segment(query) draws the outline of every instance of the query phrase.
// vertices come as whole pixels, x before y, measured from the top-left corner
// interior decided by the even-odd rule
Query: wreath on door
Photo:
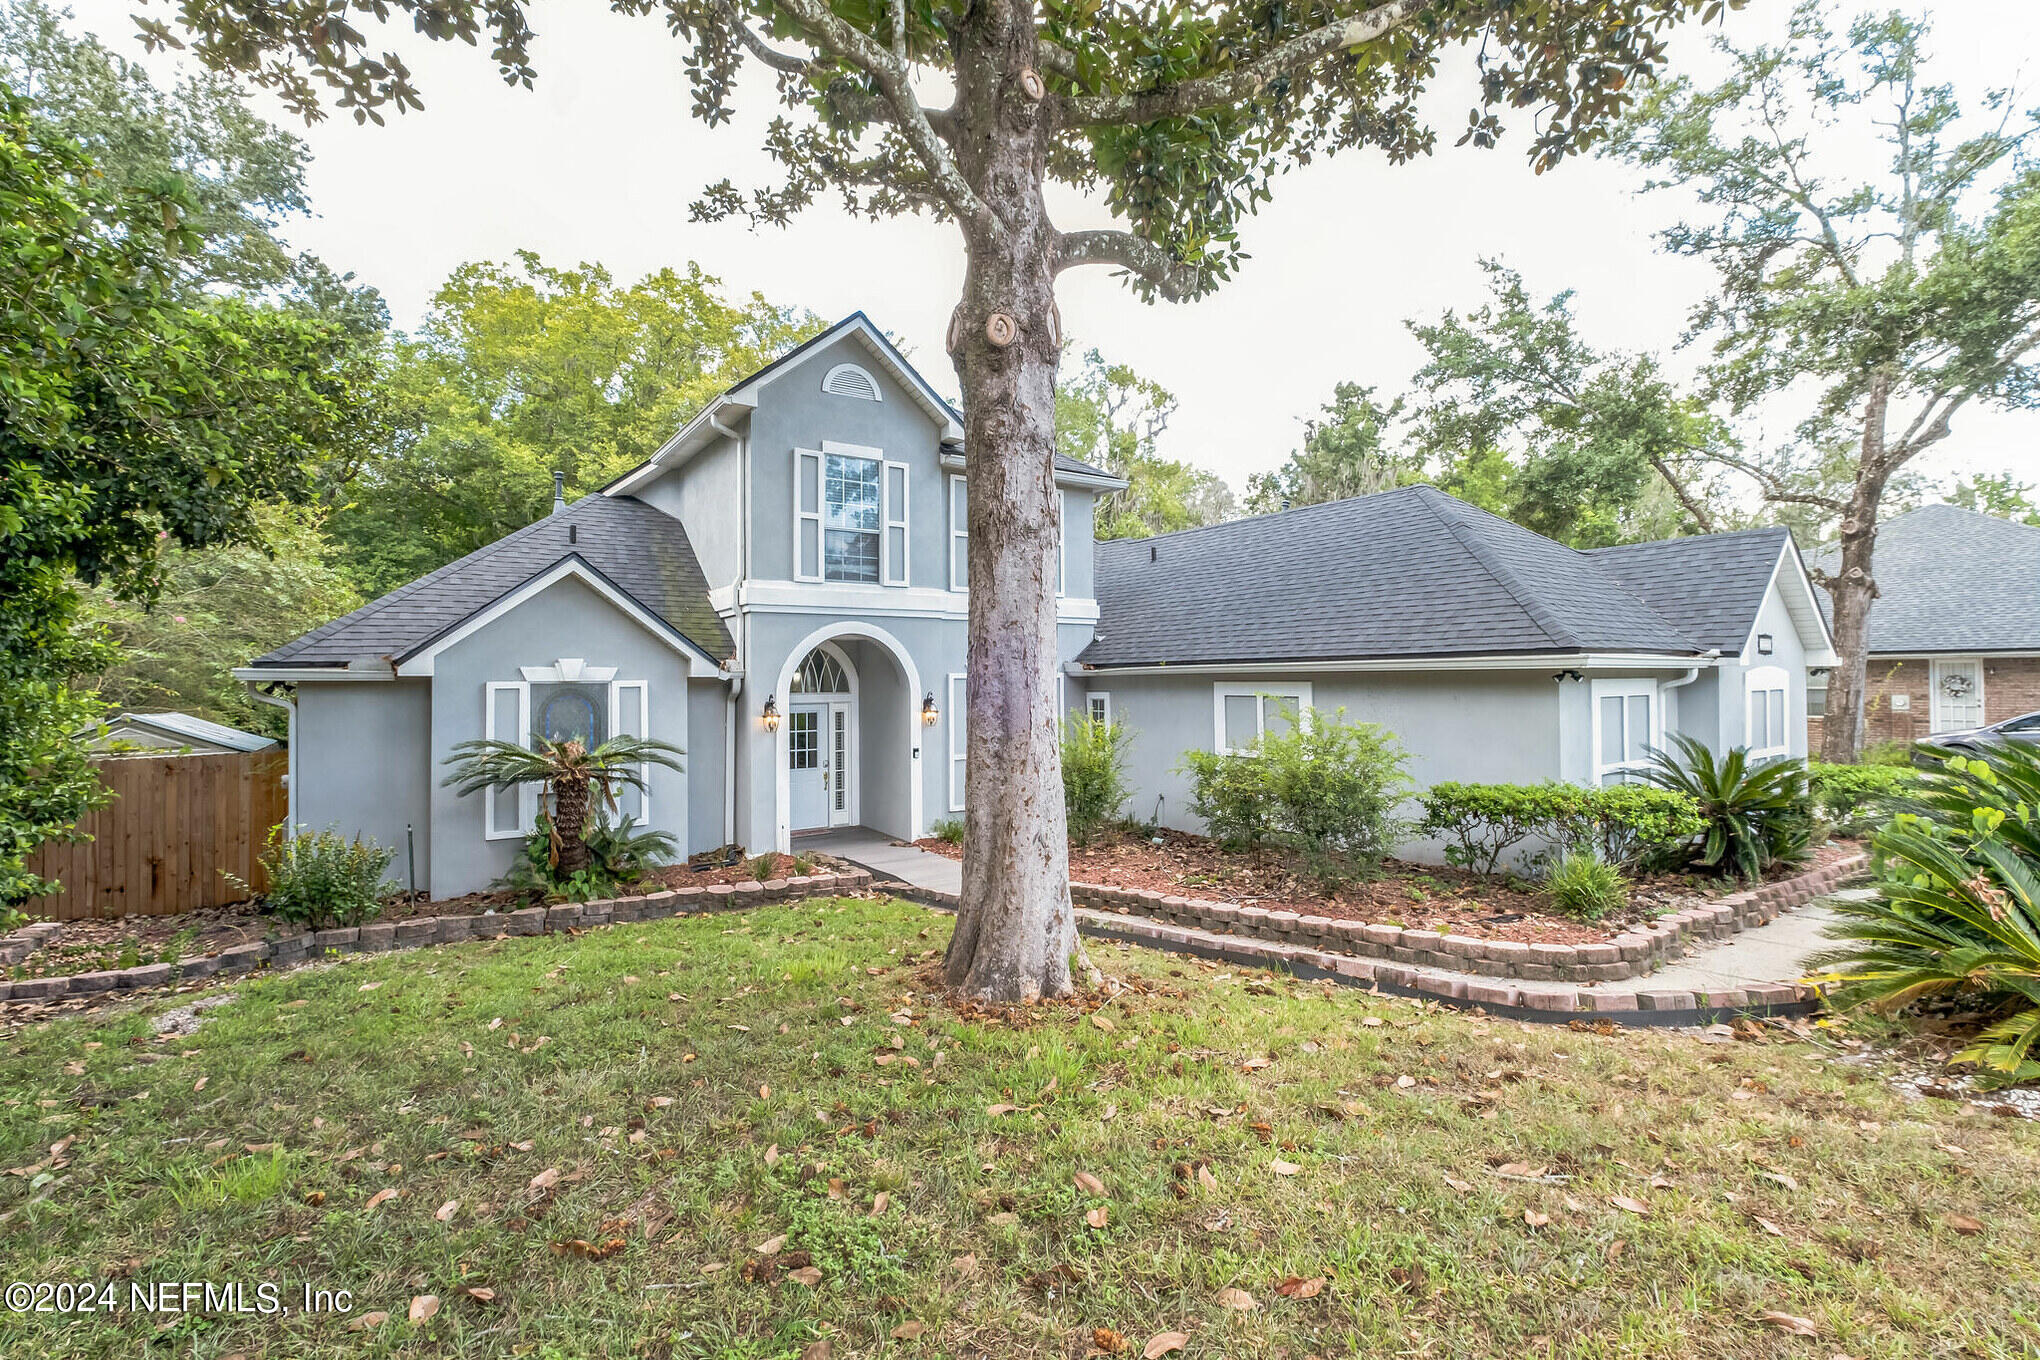
[[[1942,677],[1940,687],[1943,695],[1949,699],[1960,700],[1969,696],[1975,687],[1974,679],[1969,675],[1961,673],[1950,673]]]

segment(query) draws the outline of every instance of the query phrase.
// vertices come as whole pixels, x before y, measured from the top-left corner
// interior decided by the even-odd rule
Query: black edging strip
[[[1300,979],[1328,981],[1347,987],[1533,1023],[1557,1025],[1610,1023],[1631,1029],[1702,1027],[1740,1017],[1793,1017],[1820,1013],[1823,1004],[1815,999],[1775,1005],[1732,1007],[1705,1007],[1680,1010],[1554,1010],[1468,1000],[1383,981],[1346,975],[1300,960],[1241,957],[1222,947],[1187,938],[1166,941],[1142,934],[1078,922],[1079,933],[1092,938],[1117,941],[1163,952],[1189,955],[1243,967],[1285,972]],[[956,909],[931,890],[877,877],[868,888],[951,913]]]

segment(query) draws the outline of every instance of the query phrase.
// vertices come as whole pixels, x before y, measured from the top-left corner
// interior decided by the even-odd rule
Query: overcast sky
[[[938,388],[956,390],[941,338],[961,285],[963,255],[954,228],[914,218],[869,224],[822,206],[785,230],[689,223],[686,206],[701,186],[728,175],[744,187],[770,176],[757,133],[774,108],[761,88],[734,126],[710,130],[690,118],[681,46],[656,21],[619,18],[595,3],[533,5],[538,83],[533,91],[503,86],[484,50],[391,38],[410,62],[427,107],[377,128],[336,116],[301,132],[314,154],[308,183],[316,217],[289,225],[290,241],[382,289],[400,326],[417,322],[438,285],[457,264],[532,248],[554,264],[599,261],[623,279],[693,260],[731,286],[834,318],[860,308],[899,338]],[[1391,166],[1372,152],[1349,153],[1288,175],[1243,235],[1253,257],[1217,296],[1191,305],[1141,304],[1102,268],[1065,273],[1058,291],[1067,334],[1161,381],[1181,399],[1164,451],[1214,469],[1235,485],[1281,462],[1336,381],[1355,380],[1398,391],[1421,358],[1402,321],[1480,302],[1479,257],[1500,256],[1541,293],[1573,287],[1587,338],[1605,347],[1669,349],[1710,272],[1656,252],[1652,233],[1680,214],[1669,195],[1638,196],[1636,176],[1614,164],[1578,159],[1541,178],[1528,172],[1520,135],[1492,151],[1450,150],[1469,82],[1441,79],[1441,151],[1412,165]],[[1933,7],[1942,75],[1967,96],[2009,82],[2040,98],[2027,56],[2040,51],[2040,5],[2030,0],[1966,0]],[[2040,481],[2040,415],[1966,411],[1930,470],[2007,469]],[[79,25],[135,56],[131,0],[73,0]],[[1726,26],[1737,37],[1774,37],[1790,7],[1779,0],[1756,0]],[[1676,40],[1677,67],[1703,74],[1714,68],[1697,30]],[[1061,226],[1102,224],[1103,210],[1064,194],[1055,201]],[[270,101],[257,102],[276,121],[292,126]]]

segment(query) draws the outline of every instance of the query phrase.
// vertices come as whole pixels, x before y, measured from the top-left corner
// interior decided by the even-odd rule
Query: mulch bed
[[[1076,881],[1113,887],[1150,889],[1180,896],[1493,939],[1556,944],[1600,943],[1659,916],[1734,891],[1740,884],[1681,875],[1646,876],[1632,884],[1629,911],[1590,924],[1555,913],[1547,895],[1516,879],[1484,879],[1460,869],[1389,860],[1376,880],[1347,883],[1327,893],[1294,857],[1276,848],[1231,852],[1205,837],[1164,828],[1152,837],[1115,831],[1085,847],[1070,846],[1070,875]],[[1816,848],[1807,864],[1774,870],[1770,877],[1783,878],[1817,868],[1854,851],[1850,843],[1832,842]],[[916,846],[952,858],[961,858],[961,848],[936,838],[923,838]]]
[[[172,915],[133,916],[65,921],[63,934],[18,965],[0,970],[0,976],[23,979],[100,971],[211,954],[276,933],[280,924],[252,901]],[[490,892],[443,900],[399,895],[386,900],[375,921],[393,924],[413,918],[493,910],[506,912],[537,904],[530,893]],[[669,888],[743,882],[755,877],[747,860],[698,871],[683,864],[662,867],[623,891],[639,895]],[[768,878],[789,877],[796,872],[792,855],[776,855]],[[803,855],[825,871],[845,867],[829,856]]]

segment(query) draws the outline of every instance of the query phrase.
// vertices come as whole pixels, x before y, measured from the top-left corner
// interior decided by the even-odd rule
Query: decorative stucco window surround
[[[1286,723],[1309,722],[1313,703],[1313,685],[1307,682],[1284,684],[1246,684],[1219,682],[1214,684],[1214,752],[1228,755],[1245,754],[1255,741]]]
[[[617,668],[588,666],[582,659],[561,659],[552,665],[519,667],[520,680],[485,683],[484,738],[529,745],[533,734],[546,724],[558,729],[554,736],[576,736],[593,745],[617,734],[651,737],[648,681],[615,679]],[[513,790],[484,789],[484,835],[487,840],[520,839],[534,832],[542,787],[528,783]],[[650,793],[627,788],[618,792],[617,815],[633,817],[641,825],[650,824]],[[651,765],[640,765],[640,778],[650,781]]]
[[[1636,773],[1650,764],[1649,752],[1664,742],[1662,703],[1658,681],[1650,679],[1594,679],[1590,687],[1594,783],[1632,782]]]

